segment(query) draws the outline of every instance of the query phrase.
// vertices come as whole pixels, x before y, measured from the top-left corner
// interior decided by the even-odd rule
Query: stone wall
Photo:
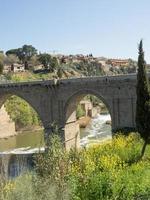
[[[15,124],[10,118],[7,112],[6,111],[5,107],[3,106],[5,105],[3,105],[0,110],[0,138],[5,138],[16,135],[17,134],[15,130]]]
[[[69,150],[71,148],[79,148],[80,146],[80,132],[79,123],[77,122],[74,122],[66,124],[65,129],[65,144],[66,150]]]
[[[98,113],[98,109],[99,111],[98,107],[93,107],[92,103],[90,101],[86,100],[82,100],[81,102],[80,100],[80,106],[81,104],[83,111],[84,109],[85,115],[86,116],[88,116],[92,118],[96,116]]]

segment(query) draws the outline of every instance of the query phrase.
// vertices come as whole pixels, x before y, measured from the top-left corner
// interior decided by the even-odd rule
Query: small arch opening
[[[1,106],[0,113],[0,152],[2,152],[9,151],[7,152],[15,151],[15,153],[19,153],[21,151],[31,151],[31,149],[39,148],[43,146],[44,146],[44,130],[42,122],[40,118],[40,117],[36,111],[27,101],[20,97],[15,95],[8,95],[3,98],[3,100],[0,106]]]

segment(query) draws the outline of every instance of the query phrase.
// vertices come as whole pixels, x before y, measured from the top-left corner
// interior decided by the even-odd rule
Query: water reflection
[[[13,137],[10,137],[6,139],[0,139],[0,152],[13,150],[14,149],[21,148],[25,148],[23,149],[28,148],[26,149],[40,147],[44,146],[44,137],[43,130],[39,130],[41,131],[27,132],[21,133]]]

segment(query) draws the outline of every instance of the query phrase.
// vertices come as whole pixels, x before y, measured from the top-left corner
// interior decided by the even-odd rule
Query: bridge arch
[[[45,129],[46,137],[51,133],[51,124],[55,121],[59,126],[62,131],[63,136],[63,129],[65,125],[68,120],[71,113],[71,107],[75,107],[76,103],[74,102],[78,102],[82,95],[91,94],[95,95],[104,102],[108,109],[110,113],[112,120],[112,128],[114,132],[119,129],[130,128],[135,128],[136,124],[135,123],[136,99],[136,74],[134,75],[128,75],[101,77],[97,77],[75,78],[64,80],[59,80],[55,83],[53,80],[45,81],[37,81],[17,83],[8,83],[0,84],[0,105],[4,101],[6,96],[10,94],[18,96],[22,98],[30,104],[36,111],[39,115]]]
[[[6,150],[9,148],[11,149],[16,148],[29,146],[33,147],[37,145],[37,147],[39,147],[40,141],[44,141],[44,137],[42,129],[44,128],[41,118],[37,111],[32,105],[32,104],[20,95],[11,93],[6,93],[8,94],[0,95],[0,109],[2,106],[1,113],[1,117],[0,122],[2,126],[1,126],[0,130],[1,138],[1,144],[3,143],[2,148],[1,146],[1,151]],[[28,131],[28,133],[22,132],[25,134],[17,134],[21,131],[25,131],[24,130]],[[35,133],[38,133],[34,135],[34,132],[38,130],[41,130]],[[17,113],[19,114],[15,114],[15,118],[14,115],[9,113]],[[24,141],[22,143],[21,141],[22,137]],[[19,105],[19,107],[16,105],[21,104],[21,108]],[[7,138],[9,139],[5,140],[2,138]],[[10,118],[12,122],[8,122],[10,121]],[[24,116],[24,112],[25,114],[25,119]],[[33,139],[31,142],[31,138]],[[7,144],[10,143],[10,145]],[[14,136],[16,137],[11,137]]]
[[[101,95],[99,91],[97,91],[89,89],[81,89],[83,90],[79,90],[71,95],[68,99],[65,104],[64,111],[64,117],[65,131],[64,135],[65,135],[66,146],[69,150],[70,146],[75,146],[79,147],[80,135],[81,134],[77,133],[78,128],[76,126],[76,112],[77,106],[80,102],[85,96],[90,95],[97,97],[106,107],[111,117],[111,120],[113,120],[112,112],[110,103],[105,97]],[[73,124],[75,125],[73,129],[72,127],[72,131],[75,133],[71,133],[71,124]],[[74,137],[76,141],[73,140],[73,135]],[[70,141],[70,142],[67,141],[71,140]],[[78,136],[75,135],[77,134]],[[66,144],[69,143],[71,144]],[[71,141],[72,139],[72,143]],[[71,135],[68,135],[69,134]],[[79,138],[76,138],[77,137]]]
[[[70,115],[72,111],[76,109],[76,107],[83,97],[87,95],[91,95],[95,96],[103,102],[106,106],[111,116],[112,119],[112,111],[111,106],[109,102],[108,100],[107,102],[107,98],[103,97],[103,95],[102,95],[97,91],[89,89],[85,89],[87,90],[80,90],[72,94],[68,99],[65,104],[64,111],[64,117],[65,123],[67,122]]]
[[[30,95],[28,95],[25,93],[21,91],[16,91],[7,93],[4,94],[0,94],[0,109],[8,99],[13,96],[16,96],[20,98],[30,105],[31,108],[33,108],[39,117],[41,121],[42,125],[44,125],[44,121],[42,117],[41,112],[39,108],[39,107],[34,100],[34,99],[31,98]]]

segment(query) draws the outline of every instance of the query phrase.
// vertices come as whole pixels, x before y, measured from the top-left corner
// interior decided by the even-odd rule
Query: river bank
[[[7,130],[8,134],[7,135],[5,131],[3,134],[0,134],[0,140],[8,140],[10,138],[16,137],[16,136],[27,133],[28,134],[30,134],[30,132],[36,132],[34,133],[41,131],[42,132],[43,131],[43,127],[39,126],[31,126],[27,127],[24,127],[20,129],[17,131],[12,131],[12,129]]]
[[[43,127],[41,126],[36,125],[34,126],[28,126],[20,128],[17,132],[17,134],[21,134],[25,132],[29,132],[32,131],[30,132],[36,131],[34,132],[38,131],[42,131],[43,129]]]
[[[76,121],[79,123],[79,127],[82,128],[86,128],[86,127],[89,123],[91,121],[91,117],[87,116],[83,116],[85,117],[82,117]]]

